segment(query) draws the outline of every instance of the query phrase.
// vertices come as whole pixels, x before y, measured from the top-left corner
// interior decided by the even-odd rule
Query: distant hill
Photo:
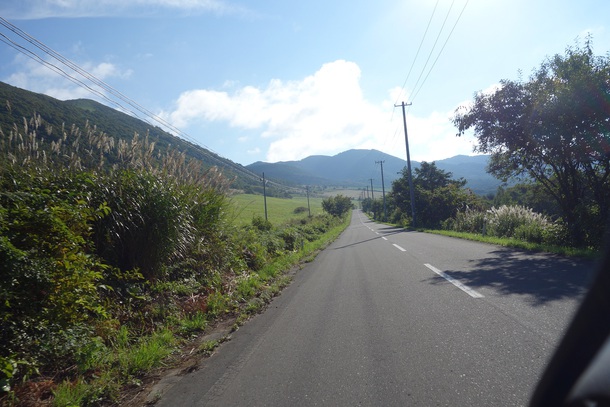
[[[84,130],[86,122],[116,139],[131,140],[136,132],[142,137],[148,135],[150,141],[154,141],[157,149],[163,150],[169,147],[184,152],[188,157],[202,161],[206,167],[217,166],[229,178],[236,177],[233,188],[256,190],[261,184],[257,176],[250,174],[244,167],[218,155],[198,145],[182,139],[146,122],[92,100],[84,99],[61,101],[48,96],[25,90],[0,82],[0,128],[6,136],[14,126],[23,129],[24,119],[29,121],[35,115],[39,115],[46,126],[52,126],[53,130],[52,135],[46,138],[60,138],[62,125],[69,129],[73,125]]]
[[[380,165],[375,163],[383,160],[385,188],[390,189],[392,181],[400,177],[400,173],[406,165],[406,160],[375,150],[352,149],[333,156],[327,156],[319,155],[307,157],[299,161],[291,161],[272,163],[256,162],[245,167],[254,173],[264,173],[269,178],[293,184],[307,185],[337,186],[363,188],[370,184],[371,177],[376,190],[381,188],[381,174]],[[486,168],[489,159],[488,155],[471,156],[459,155],[451,158],[435,161],[438,168],[451,172],[455,179],[463,178],[467,180],[467,186],[476,193],[483,195],[496,192],[502,182],[487,173]],[[420,162],[412,161],[412,169],[419,168]]]
[[[0,82],[0,130],[7,136],[15,126],[22,128],[25,120],[29,120],[35,115],[39,115],[45,124],[53,127],[52,137],[59,137],[63,124],[68,128],[74,125],[84,130],[86,122],[116,139],[131,140],[136,132],[141,136],[148,135],[159,150],[170,147],[184,152],[188,157],[202,161],[205,166],[218,166],[226,176],[237,178],[232,187],[262,194],[262,187],[259,177],[264,171],[266,178],[288,185],[305,185],[338,186],[363,188],[369,184],[372,177],[375,189],[381,189],[381,176],[380,167],[375,161],[384,161],[384,176],[386,189],[391,188],[391,183],[406,165],[406,161],[376,150],[352,149],[333,156],[315,155],[300,160],[274,163],[257,162],[244,167],[195,144],[166,132],[158,127],[92,100],[84,99],[61,101],[48,96],[25,90]],[[495,193],[501,182],[486,173],[485,169],[489,156],[461,156],[435,161],[439,168],[452,172],[455,178],[464,177],[468,182],[467,186],[479,194]],[[271,185],[267,190],[267,194],[280,196],[284,193]],[[413,168],[418,168],[420,162],[412,162]]]

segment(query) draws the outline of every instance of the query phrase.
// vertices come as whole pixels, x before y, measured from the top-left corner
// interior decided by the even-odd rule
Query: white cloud
[[[259,131],[260,136],[259,145],[266,149],[266,160],[270,162],[296,160],[315,154],[331,155],[353,148],[368,148],[377,149],[399,157],[406,157],[401,110],[391,111],[398,90],[394,89],[389,92],[387,100],[378,105],[368,102],[363,94],[359,83],[361,72],[357,64],[342,59],[323,65],[317,72],[301,80],[290,81],[272,80],[264,87],[247,86],[228,91],[197,89],[180,94],[173,110],[162,115],[178,127],[195,126],[204,122],[223,122],[234,128]],[[423,118],[409,115],[408,119],[411,159],[431,161],[459,154],[470,154],[473,148],[462,138],[455,137],[456,131],[450,120],[452,112],[446,113],[435,113]]]
[[[99,97],[86,88],[66,78],[56,71],[47,66],[21,55],[17,55],[14,62],[18,67],[13,74],[8,77],[3,79],[3,81],[12,85],[32,91],[45,94],[52,97],[62,100],[84,98],[99,99]],[[132,70],[121,70],[115,65],[107,62],[97,63],[88,62],[81,65],[84,70],[90,73],[99,79],[104,80],[111,77],[115,77],[126,79],[132,74]],[[57,62],[52,63],[57,66],[73,77],[104,94],[104,92],[86,79]]]
[[[103,62],[96,65],[89,63],[85,64],[84,69],[89,72],[94,76],[101,80],[103,80],[109,77],[118,77],[124,79],[129,78],[133,72],[132,70],[120,71],[116,65],[107,62]]]

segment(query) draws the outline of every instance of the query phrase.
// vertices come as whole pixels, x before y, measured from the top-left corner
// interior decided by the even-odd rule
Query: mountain
[[[371,178],[376,190],[381,189],[381,174],[379,161],[383,161],[385,187],[389,189],[393,180],[397,178],[406,164],[405,160],[374,150],[349,150],[333,156],[315,155],[300,160],[274,163],[257,162],[244,167],[195,144],[166,132],[158,127],[94,101],[86,99],[61,101],[48,96],[28,91],[0,82],[0,136],[7,135],[15,128],[22,129],[25,122],[38,115],[45,126],[52,126],[53,132],[51,138],[60,136],[62,126],[85,128],[87,123],[116,139],[131,140],[136,133],[142,136],[148,135],[150,141],[154,141],[157,149],[161,150],[171,147],[183,152],[190,158],[201,160],[205,166],[218,166],[227,177],[236,177],[232,187],[252,192],[262,192],[259,175],[265,173],[266,177],[286,184],[299,185],[341,186],[363,188],[370,185]],[[460,156],[436,161],[436,165],[441,169],[452,172],[455,178],[464,177],[468,182],[467,186],[479,194],[495,193],[501,182],[484,172],[489,156]],[[282,191],[266,188],[269,195],[282,196]],[[412,168],[418,168],[419,162],[412,162]]]
[[[217,166],[229,178],[236,178],[233,184],[233,188],[244,188],[255,189],[259,187],[260,182],[257,176],[249,173],[244,167],[218,155],[200,146],[168,133],[158,127],[89,99],[82,99],[62,101],[48,96],[25,90],[0,82],[0,129],[7,137],[11,130],[16,128],[22,131],[25,122],[36,116],[40,116],[45,128],[50,126],[54,129],[50,136],[45,136],[51,139],[60,137],[62,125],[69,129],[73,125],[81,129],[85,129],[87,123],[99,130],[116,139],[132,140],[136,132],[143,137],[148,135],[150,141],[154,141],[157,150],[162,151],[169,147],[183,152],[190,158],[202,161],[206,167]]]
[[[376,150],[352,149],[333,156],[326,156],[320,155],[310,156],[298,161],[290,161],[274,163],[256,162],[245,167],[253,172],[260,174],[264,172],[266,177],[272,179],[298,185],[313,185],[363,188],[369,185],[372,178],[375,190],[380,189],[381,177],[381,166],[378,162],[383,161],[384,181],[386,189],[391,188],[391,182],[399,177],[407,161]],[[483,195],[496,192],[502,182],[498,180],[485,171],[490,157],[486,155],[472,156],[458,155],[450,158],[435,161],[438,168],[452,173],[454,179],[463,178],[467,180],[466,186],[476,193]],[[420,162],[412,161],[412,169],[419,168]]]

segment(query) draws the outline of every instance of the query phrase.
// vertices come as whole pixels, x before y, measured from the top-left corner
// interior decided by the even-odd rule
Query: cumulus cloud
[[[364,97],[360,84],[361,71],[357,64],[342,59],[323,65],[317,72],[301,80],[287,81],[276,79],[261,87],[246,86],[236,87],[234,83],[227,83],[228,89],[214,90],[200,89],[184,92],[179,96],[172,111],[163,113],[164,117],[177,127],[192,127],[209,122],[225,123],[233,128],[258,131],[260,147],[266,150],[266,160],[270,162],[296,160],[315,154],[331,155],[353,148],[366,148],[377,149],[399,157],[406,157],[401,110],[392,113],[394,100],[400,89],[389,90],[387,100],[378,105],[372,103]],[[415,160],[430,160],[471,153],[473,146],[454,136],[456,132],[450,120],[452,112],[444,113],[435,112],[427,117],[409,116],[409,133],[411,148],[411,158]]]
[[[62,17],[67,18],[125,16],[139,17],[156,15],[168,11],[191,13],[212,12],[218,14],[242,14],[246,12],[244,8],[224,0],[89,0],[4,0],[0,8],[0,14],[7,18],[14,19],[36,19]]]

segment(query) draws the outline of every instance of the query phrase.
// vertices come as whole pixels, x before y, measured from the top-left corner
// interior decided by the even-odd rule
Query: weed
[[[220,341],[216,340],[209,340],[201,343],[199,347],[199,352],[204,354],[207,355],[211,354],[220,344]]]
[[[149,337],[144,338],[135,344],[135,346],[119,346],[116,350],[116,360],[119,370],[124,377],[130,377],[140,374],[160,365],[163,359],[169,355],[172,351],[172,346],[177,342],[171,332],[167,330],[162,330],[153,334]]]
[[[180,321],[179,332],[185,336],[189,336],[204,331],[208,324],[206,316],[203,312],[196,312],[195,314],[188,316]]]

